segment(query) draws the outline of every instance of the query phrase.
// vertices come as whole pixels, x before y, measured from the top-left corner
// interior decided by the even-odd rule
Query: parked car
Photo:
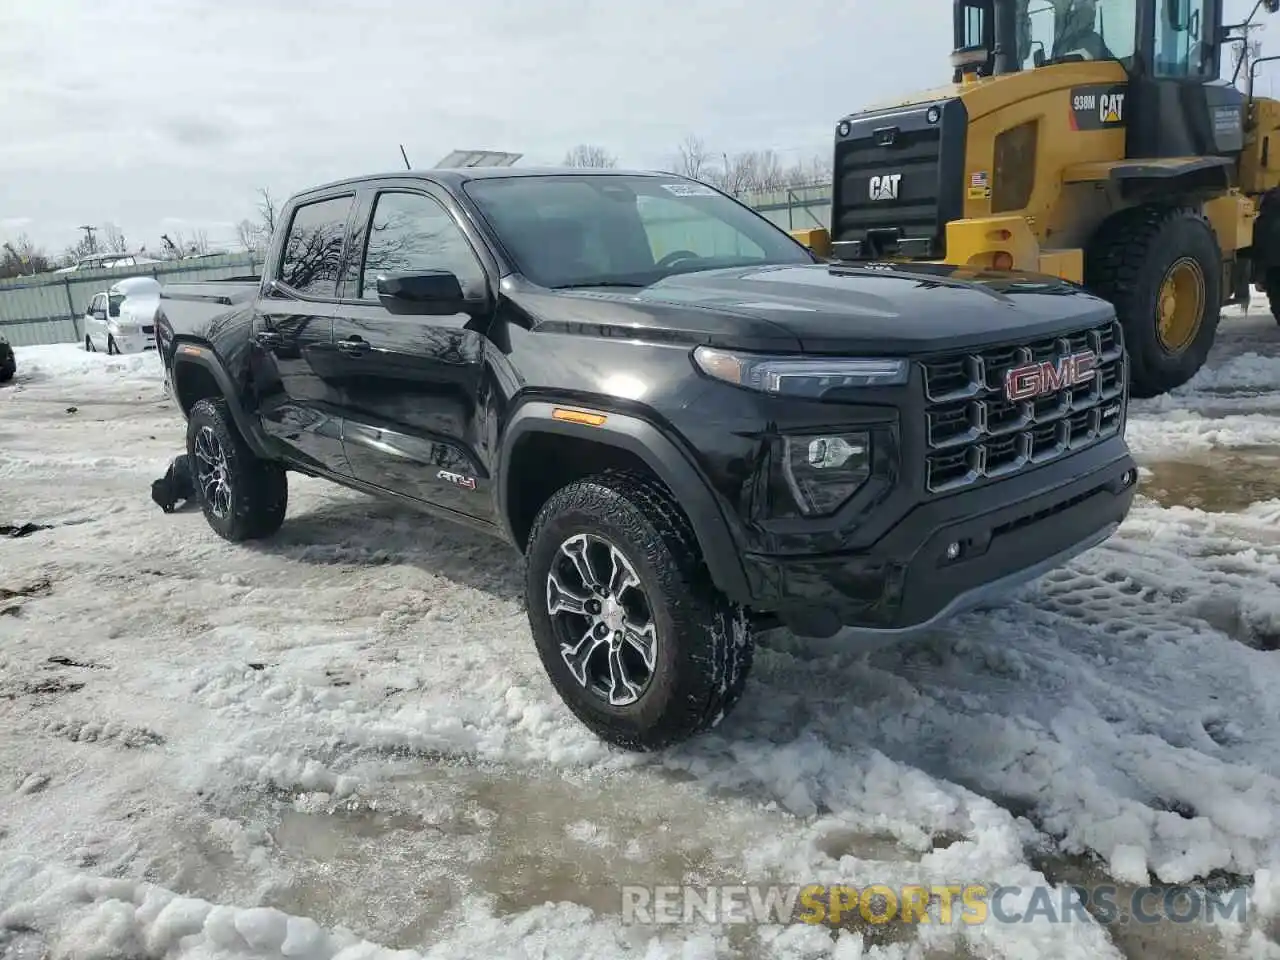
[[[54,271],[56,273],[67,273],[92,270],[161,263],[162,261],[136,253],[106,253],[89,255],[81,258],[73,265]]]
[[[160,283],[151,277],[138,277],[120,280],[107,290],[94,295],[83,317],[84,346],[87,351],[103,350],[109,354],[134,353],[156,349],[155,318],[159,303]]]
[[[11,381],[16,372],[16,357],[13,348],[6,338],[0,335],[0,383]]]
[[[391,498],[502,537],[524,555],[525,598],[534,641],[552,683],[573,713],[606,741],[632,749],[662,748],[716,724],[739,701],[752,660],[753,629],[780,622],[802,636],[829,636],[843,628],[901,637],[1002,595],[1107,539],[1130,510],[1138,472],[1124,440],[1128,360],[1112,306],[1058,278],[929,264],[828,264],[749,208],[703,184],[668,174],[502,168],[428,171],[345,180],[291,197],[272,240],[260,282],[167,284],[158,321],[161,359],[184,417],[200,503],[211,529],[230,542],[270,536],[285,520],[289,470]]]

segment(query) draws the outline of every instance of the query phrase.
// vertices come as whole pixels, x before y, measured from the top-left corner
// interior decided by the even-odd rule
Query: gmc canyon
[[[742,695],[761,621],[811,636],[915,631],[994,598],[1105,540],[1128,513],[1138,473],[1126,445],[1127,357],[1112,307],[1076,286],[1051,278],[933,265],[827,263],[746,206],[703,184],[665,173],[505,168],[426,171],[351,179],[306,191],[288,201],[260,277],[165,286],[156,329],[168,386],[187,419],[187,443],[203,512],[214,531],[231,542],[272,535],[285,519],[288,470],[388,497],[500,536],[524,554],[528,618],[542,663],[567,707],[602,739],[632,750],[668,746],[716,724]]]

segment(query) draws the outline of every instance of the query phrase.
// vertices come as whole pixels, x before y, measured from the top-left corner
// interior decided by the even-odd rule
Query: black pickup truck
[[[944,265],[827,264],[749,208],[703,184],[666,174],[507,168],[417,172],[342,180],[289,200],[260,278],[167,286],[162,293],[157,339],[171,391],[188,420],[188,444],[204,513],[215,531],[232,542],[273,534],[285,517],[289,470],[398,500],[500,536],[524,554],[528,613],[536,647],[555,687],[572,711],[602,738],[630,749],[660,748],[714,725],[741,696],[761,620],[806,636],[917,630],[991,599],[1106,539],[1129,511],[1137,474],[1125,442],[1127,359],[1112,307],[1071,284],[1042,276],[982,273]]]

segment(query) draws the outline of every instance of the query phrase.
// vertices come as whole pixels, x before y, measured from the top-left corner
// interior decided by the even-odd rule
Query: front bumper
[[[798,634],[826,637],[843,627],[880,634],[913,633],[1003,595],[1108,539],[1128,513],[1136,490],[1137,467],[1121,439],[1082,452],[1058,464],[1018,478],[922,504],[910,511],[868,550],[856,553],[798,556],[747,554],[744,559],[751,591],[758,607],[772,610]],[[960,544],[960,556],[948,559],[948,546]]]
[[[111,336],[119,352],[123,354],[140,353],[156,349],[156,338],[154,334],[134,333],[112,333]]]

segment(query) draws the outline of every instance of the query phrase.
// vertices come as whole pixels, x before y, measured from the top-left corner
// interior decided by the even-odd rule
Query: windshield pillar
[[[1019,52],[1019,26],[1017,12],[1018,0],[993,0],[993,8],[994,60],[993,71],[995,75],[1003,75],[1021,71],[1022,59]],[[1022,4],[1025,8],[1025,0]]]

